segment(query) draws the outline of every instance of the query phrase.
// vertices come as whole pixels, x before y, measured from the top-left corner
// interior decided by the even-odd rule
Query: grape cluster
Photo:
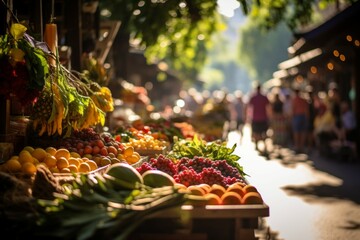
[[[150,170],[156,170],[156,168],[152,166],[149,162],[145,162],[143,163],[138,167],[135,169],[141,174],[142,174],[147,171]]]
[[[163,155],[160,155],[156,158],[151,158],[149,161],[153,167],[154,167],[157,169],[169,174],[169,175],[174,176],[178,171],[177,166],[171,159],[167,158]]]
[[[175,182],[180,183],[186,186],[197,185],[201,183],[205,183],[201,178],[200,174],[199,174],[193,169],[186,169],[173,176],[175,181]]]
[[[90,141],[88,140],[95,140],[100,139],[100,134],[96,132],[93,128],[86,128],[84,129],[78,130],[74,130],[73,134],[74,138]]]
[[[152,158],[147,162],[144,163],[136,169],[141,173],[141,174],[146,171],[150,169],[157,169],[167,173],[172,176],[177,183],[183,184],[186,186],[195,185],[203,183],[206,183],[210,185],[217,184],[221,185],[226,187],[236,182],[244,182],[244,180],[239,173],[236,168],[228,164],[226,160],[213,160],[203,157],[196,157],[192,158],[184,157],[180,159],[175,163],[170,159],[164,156],[165,155],[160,155],[156,158]]]

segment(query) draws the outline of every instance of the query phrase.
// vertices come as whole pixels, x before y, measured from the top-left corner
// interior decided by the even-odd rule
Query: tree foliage
[[[248,70],[249,75],[252,80],[256,80],[260,82],[263,82],[272,78],[272,73],[278,69],[278,63],[287,59],[288,58],[287,47],[291,39],[291,33],[287,27],[283,24],[279,25],[274,31],[265,31],[256,27],[255,23],[251,21],[248,21],[240,30],[239,55],[238,53],[240,64]]]
[[[139,40],[149,62],[154,62],[160,60],[165,60],[173,68],[186,75],[185,78],[193,79],[204,64],[208,50],[211,45],[211,35],[215,32],[222,30],[222,19],[217,11],[217,0],[153,0],[149,1],[141,0],[101,0],[100,5],[103,10],[107,9],[111,14],[110,18],[122,21],[121,28],[122,32],[126,31],[135,39]],[[258,24],[254,27],[263,27],[266,29],[274,29],[279,23],[284,22],[289,28],[293,30],[312,21],[314,10],[325,6],[330,3],[336,3],[341,0],[237,0],[240,4],[242,11]],[[353,2],[357,0],[344,0],[349,2]]]

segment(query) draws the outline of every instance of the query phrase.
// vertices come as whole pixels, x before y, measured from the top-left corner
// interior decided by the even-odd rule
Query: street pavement
[[[320,156],[316,150],[309,154],[297,154],[289,148],[281,148],[273,149],[269,157],[261,156],[250,139],[251,129],[245,125],[243,138],[240,143],[240,136],[237,131],[229,132],[227,140],[229,146],[238,145],[234,153],[241,157],[239,161],[248,175],[247,179],[252,184],[256,186],[270,210],[270,216],[265,218],[261,219],[261,226],[257,234],[259,239],[278,240],[356,240],[360,239],[360,166],[359,162],[344,162],[337,160],[326,159]],[[272,147],[271,142],[267,142],[268,146]]]

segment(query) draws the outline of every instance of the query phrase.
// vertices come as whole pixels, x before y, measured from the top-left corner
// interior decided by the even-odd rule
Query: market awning
[[[351,5],[319,26],[307,32],[301,33],[295,33],[295,38],[298,39],[289,49],[289,53],[297,55],[310,51],[312,49],[325,47],[331,45],[336,45],[339,40],[343,40],[347,39],[348,41],[359,39],[360,35],[359,29],[355,26],[360,20],[360,0]]]
[[[293,67],[297,66],[302,63],[306,62],[319,56],[324,52],[319,48],[316,48],[311,50],[296,56],[288,60],[282,62],[278,65],[279,69],[283,69],[283,70],[292,68]]]

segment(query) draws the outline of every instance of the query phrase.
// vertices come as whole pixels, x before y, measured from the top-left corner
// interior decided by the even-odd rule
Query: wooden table
[[[152,216],[142,224],[136,232],[131,238],[131,240],[207,240],[216,240],[220,239],[227,240],[252,240],[256,239],[255,235],[255,231],[258,227],[259,218],[269,216],[269,207],[265,204],[260,205],[211,205],[195,207],[188,205],[184,205],[180,208],[176,208],[162,211]]]

